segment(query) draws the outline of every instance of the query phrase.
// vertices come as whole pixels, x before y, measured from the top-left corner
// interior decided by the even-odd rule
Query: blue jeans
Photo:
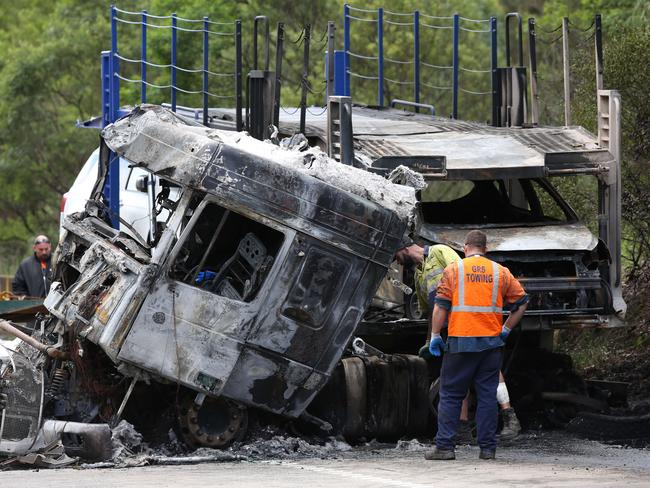
[[[441,449],[453,450],[458,429],[462,401],[465,397],[472,382],[476,390],[477,402],[476,420],[478,445],[483,449],[495,450],[496,446],[496,437],[498,418],[498,408],[496,398],[502,354],[501,347],[477,352],[451,353],[444,354],[441,371],[440,398],[438,409],[438,431],[436,437],[436,446]]]

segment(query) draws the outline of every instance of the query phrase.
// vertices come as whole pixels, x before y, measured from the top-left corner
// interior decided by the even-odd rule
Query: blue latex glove
[[[440,357],[445,348],[445,344],[440,334],[433,334],[429,346],[429,351],[432,355],[436,357]]]
[[[501,331],[500,336],[501,340],[505,343],[509,334],[511,331],[511,329],[510,329],[504,324]]]

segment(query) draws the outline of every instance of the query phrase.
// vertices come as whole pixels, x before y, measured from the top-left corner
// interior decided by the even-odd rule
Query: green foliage
[[[634,22],[610,28],[607,34],[607,42],[604,49],[605,87],[615,89],[621,93],[622,105],[622,125],[621,140],[623,152],[623,255],[627,262],[628,269],[633,275],[640,271],[650,257],[650,181],[647,168],[650,163],[650,93],[647,88],[650,84],[650,73],[645,69],[639,68],[650,64],[650,30]],[[572,108],[576,122],[594,131],[596,110],[594,92],[594,62],[588,57],[589,49],[582,48],[574,59],[584,59],[588,62],[573,64],[575,88]]]
[[[99,54],[110,47],[109,1],[63,0],[15,0],[4,3],[0,24],[0,112],[0,182],[4,191],[0,195],[0,271],[12,271],[16,261],[28,248],[29,238],[39,232],[57,235],[59,201],[89,153],[97,146],[97,132],[75,128],[75,122],[100,114],[100,91]],[[650,18],[650,4],[640,0],[507,0],[422,2],[414,0],[365,0],[351,5],[370,10],[385,6],[385,57],[404,63],[385,62],[385,76],[400,83],[385,82],[385,103],[394,98],[412,99],[413,35],[408,16],[393,15],[418,10],[424,15],[446,17],[456,12],[466,19],[486,19],[495,14],[499,21],[499,60],[503,64],[503,16],[506,11],[520,10],[525,21],[529,15],[537,16],[541,106],[545,123],[562,124],[561,45],[554,30],[566,14],[572,17],[572,110],[574,122],[595,130],[593,54],[587,28],[598,10],[604,15],[606,86],[619,89],[623,97],[624,146],[626,159],[624,208],[627,249],[633,263],[638,264],[650,254],[642,239],[650,234],[646,187],[650,184],[643,170],[648,155],[650,110],[647,69],[650,55],[650,36],[645,26]],[[201,0],[125,0],[116,3],[122,9],[137,12],[143,9],[156,16],[177,13],[179,17],[199,19],[205,16],[218,23],[242,19],[244,74],[252,67],[252,20],[255,15],[268,15],[271,28],[271,70],[275,63],[275,30],[277,22],[284,22],[286,30],[283,70],[282,106],[298,105],[303,67],[303,26],[308,22],[312,26],[308,104],[323,105],[323,73],[327,20],[337,21],[336,47],[341,50],[343,0],[208,2]],[[490,97],[468,93],[490,91],[490,74],[472,72],[489,68],[489,34],[461,31],[460,62],[467,69],[460,76],[459,112],[462,119],[487,120],[490,114]],[[434,104],[440,116],[451,113],[451,91],[431,87],[451,86],[451,70],[435,70],[422,66],[421,102]],[[451,65],[451,29],[434,30],[423,27],[421,31],[422,60],[428,64]],[[580,215],[588,219],[595,207],[592,178],[588,184],[568,177],[558,183]],[[232,72],[235,57],[233,36],[210,36],[209,69],[214,72]],[[202,65],[202,33],[178,31],[179,66],[196,69]],[[148,57],[151,62],[163,65],[170,63],[170,28],[148,28]],[[368,56],[377,55],[375,24],[353,21],[352,51]],[[140,25],[118,24],[120,55],[133,59],[140,58]],[[376,81],[352,79],[355,102],[376,104]],[[229,96],[234,90],[232,77],[210,78],[210,93]],[[178,85],[189,91],[201,91],[201,74],[178,72]],[[136,105],[140,100],[140,84],[121,83],[122,102]],[[148,82],[158,85],[169,85],[169,68],[148,68]],[[376,74],[376,60],[354,60],[352,70],[371,77]],[[121,75],[136,80],[140,78],[140,64],[122,61]],[[169,89],[147,89],[148,102],[169,102]],[[202,106],[202,95],[178,93],[178,105]],[[422,17],[423,24],[450,26],[450,20]],[[211,106],[234,106],[233,99],[210,98]],[[467,29],[483,29],[488,26],[463,20],[461,26]],[[149,18],[152,25],[169,26],[169,20]],[[179,27],[200,29],[203,25],[179,22]],[[355,17],[374,18],[375,13],[355,12]],[[228,31],[232,26],[211,25],[211,30]],[[139,15],[119,14],[126,20],[139,21]]]
[[[98,54],[107,33],[106,10],[91,2],[47,2],[23,1],[5,5],[0,43],[3,60],[0,69],[0,113],[4,114],[0,121],[0,184],[4,190],[0,195],[2,227],[0,246],[4,260],[0,265],[6,273],[28,246],[30,240],[36,233],[47,233],[55,239],[58,233],[59,200],[70,185],[84,158],[97,142],[97,133],[75,129],[75,120],[87,118],[98,112],[99,80],[97,69],[87,69],[97,65]]]

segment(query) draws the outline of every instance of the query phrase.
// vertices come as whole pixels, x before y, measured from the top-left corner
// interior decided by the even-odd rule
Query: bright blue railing
[[[410,86],[412,91],[409,97],[418,105],[426,92],[450,92],[450,116],[458,118],[459,97],[464,94],[477,96],[496,95],[497,39],[497,25],[495,16],[488,19],[468,19],[457,15],[442,17],[429,15],[419,11],[407,13],[394,12],[381,8],[374,10],[356,8],[345,4],[343,20],[343,51],[335,51],[334,94],[351,96],[351,79],[376,81],[376,105],[386,106],[386,86]],[[216,22],[206,17],[199,19],[187,19],[174,14],[161,16],[150,14],[145,10],[134,12],[111,6],[111,49],[102,53],[102,127],[119,119],[121,104],[137,102],[120,100],[120,84],[139,84],[139,102],[146,103],[150,97],[150,89],[169,90],[169,100],[172,110],[176,110],[179,94],[200,95],[203,112],[203,123],[207,124],[210,101],[216,101],[222,106],[234,100],[237,130],[243,130],[242,61],[242,21]],[[461,65],[461,33],[476,34],[489,34],[490,55],[490,67],[485,69],[471,68]],[[235,49],[235,65],[231,71],[219,72],[210,70],[209,48],[213,37],[232,39]],[[201,65],[197,67],[179,66],[178,32],[201,34],[202,50]],[[387,26],[399,29],[407,28],[412,34],[413,46],[411,59],[393,59],[385,54],[385,47],[390,47],[390,40],[386,35]],[[443,41],[445,49],[451,42],[451,55],[448,63],[435,64],[430,62],[431,49],[423,49],[423,35],[427,31],[450,32],[449,41]],[[376,37],[376,52],[369,55],[356,52],[351,47],[351,31],[355,23],[373,24]],[[150,59],[147,47],[152,29],[169,31],[170,63],[155,63]],[[129,58],[120,53],[118,41],[118,28],[122,25],[139,26],[140,49],[138,58]],[[119,166],[115,160],[111,166],[105,193],[110,204],[116,226],[119,213]],[[491,91],[480,91],[463,85],[462,73],[474,73],[490,76]],[[231,93],[215,93],[210,91],[210,82],[215,78],[233,80]],[[200,90],[178,85],[180,72],[200,76]],[[408,68],[412,75],[408,78],[391,77],[386,65],[394,69]],[[432,73],[451,73],[449,84],[431,83]],[[354,67],[362,61],[376,63],[375,73],[362,72]],[[139,78],[125,76],[122,70],[126,65],[139,67]],[[161,84],[153,82],[164,70],[168,70],[169,83]],[[221,87],[229,85],[220,83]]]
[[[162,16],[149,14],[146,10],[135,12],[123,10],[111,5],[110,9],[111,31],[111,49],[102,53],[101,61],[102,75],[102,128],[114,122],[121,116],[120,82],[140,84],[140,103],[147,103],[148,88],[169,90],[171,110],[177,111],[177,93],[202,96],[203,123],[208,124],[209,98],[235,101],[237,130],[242,130],[242,83],[241,79],[242,67],[241,21],[227,22],[215,22],[206,17],[199,19],[189,19],[180,17],[175,14]],[[232,72],[217,72],[209,70],[209,40],[211,36],[232,37],[235,48],[235,65]],[[178,31],[202,34],[202,66],[197,68],[189,68],[178,65]],[[149,29],[170,29],[171,57],[169,64],[154,63],[148,57],[147,46]],[[114,227],[119,229],[119,185],[120,177],[119,158],[111,153],[109,173],[104,190],[111,213],[111,219]],[[128,58],[120,54],[118,43],[118,28],[119,24],[140,26],[140,59]],[[177,75],[179,71],[186,73],[201,75],[201,90],[192,90],[178,85]],[[218,94],[210,91],[210,78],[233,78],[232,94]],[[148,68],[156,70],[169,70],[170,81],[167,85],[154,84],[149,76]],[[136,65],[140,67],[140,79],[127,78],[121,72],[121,63]]]
[[[175,14],[161,16],[150,14],[145,10],[138,12],[123,10],[111,5],[110,11],[111,25],[111,49],[108,54],[109,58],[109,75],[107,88],[110,92],[108,112],[104,122],[111,123],[119,116],[120,98],[120,82],[140,84],[140,103],[147,103],[148,88],[169,90],[170,95],[169,99],[172,110],[176,111],[178,94],[201,95],[203,108],[203,122],[207,124],[208,116],[209,100],[235,101],[237,117],[237,127],[241,130],[242,89],[241,74],[242,68],[241,21],[225,22],[215,22],[206,17],[199,19],[191,19],[180,17]],[[235,48],[235,65],[231,72],[219,72],[211,71],[209,65],[210,37],[232,37]],[[202,35],[202,65],[198,67],[183,67],[178,64],[178,32],[194,33]],[[170,33],[170,62],[165,64],[155,63],[148,58],[147,47],[149,29],[168,29]],[[141,27],[140,42],[140,58],[136,60],[120,55],[118,43],[118,25],[133,25]],[[178,85],[178,72],[201,75],[201,89],[193,90]],[[229,78],[233,80],[231,94],[219,94],[210,91],[210,78]],[[169,70],[169,83],[164,85],[152,83],[148,69],[161,70]],[[140,79],[127,78],[120,72],[120,63],[140,66]]]
[[[388,84],[399,85],[409,85],[413,87],[412,97],[416,103],[420,103],[423,87],[439,91],[449,91],[451,95],[451,116],[457,119],[459,98],[461,94],[494,97],[496,93],[497,41],[497,24],[495,16],[488,19],[468,19],[457,14],[447,17],[433,16],[417,11],[409,13],[392,12],[381,8],[374,10],[357,8],[346,4],[344,8],[343,22],[344,32],[344,49],[337,61],[336,80],[335,84],[337,95],[351,96],[351,78],[376,82],[377,88],[376,105],[385,106],[385,88]],[[468,34],[489,35],[490,55],[490,67],[481,69],[464,67],[460,65],[461,31]],[[452,46],[451,58],[448,65],[438,65],[426,62],[421,55],[422,50],[421,39],[422,29],[435,30],[449,30],[451,34],[449,41]],[[395,60],[385,56],[384,47],[386,40],[384,29],[386,25],[390,25],[412,29],[413,39],[413,57],[408,60]],[[351,32],[353,23],[376,23],[376,55],[368,55],[353,51],[351,44]],[[491,90],[481,91],[460,84],[461,73],[477,73],[488,77]],[[422,69],[451,71],[451,80],[449,85],[435,85],[422,79]],[[392,79],[385,75],[385,63],[396,65],[413,65],[412,79]],[[354,70],[352,60],[376,62],[377,69],[375,73],[362,73]]]

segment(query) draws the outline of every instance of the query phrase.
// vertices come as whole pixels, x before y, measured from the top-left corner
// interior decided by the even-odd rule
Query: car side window
[[[507,191],[509,203],[513,206],[526,211],[531,211],[531,206],[528,199],[525,191],[519,179],[511,179],[507,181]]]
[[[530,183],[539,201],[542,216],[547,220],[556,221],[566,221],[569,217],[551,193],[536,180],[530,180]]]
[[[475,186],[474,182],[467,180],[460,180],[456,181],[452,180],[431,181],[421,194],[421,201],[426,202],[450,202],[461,198],[467,195],[473,190]]]

